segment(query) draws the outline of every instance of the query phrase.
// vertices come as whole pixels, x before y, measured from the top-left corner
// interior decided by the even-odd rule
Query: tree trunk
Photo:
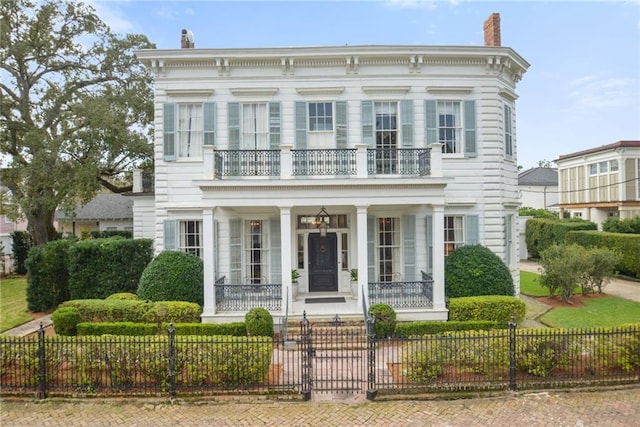
[[[33,246],[35,246],[55,240],[57,237],[57,233],[53,223],[55,211],[41,207],[37,207],[30,210],[27,214],[28,230],[31,235]]]

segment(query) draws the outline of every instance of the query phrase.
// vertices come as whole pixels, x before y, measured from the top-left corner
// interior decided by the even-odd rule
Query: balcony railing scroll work
[[[213,150],[214,179],[222,179],[230,177],[263,177],[348,176],[360,177],[373,176],[428,176],[431,172],[431,148],[398,148],[314,149],[294,150],[289,148],[281,150]]]

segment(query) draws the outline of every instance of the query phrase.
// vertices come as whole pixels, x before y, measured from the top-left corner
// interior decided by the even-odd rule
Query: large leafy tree
[[[19,213],[26,218],[35,245],[55,239],[54,214],[57,209],[70,210],[79,203],[87,203],[103,186],[116,193],[132,189],[123,176],[135,165],[150,158],[152,150],[148,140],[153,112],[151,76],[133,54],[137,49],[153,47],[144,35],[115,35],[91,7],[74,1],[54,0],[37,1],[0,1],[0,86],[1,100],[0,123],[0,155],[7,166],[2,172],[2,184],[10,189],[9,196],[2,199],[4,211]]]

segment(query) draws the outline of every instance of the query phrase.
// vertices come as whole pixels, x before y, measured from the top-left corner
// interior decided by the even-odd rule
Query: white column
[[[291,209],[290,205],[285,207],[280,207],[281,253],[282,287],[283,285],[282,300],[282,311],[284,315],[288,303],[289,313],[291,313],[293,301],[292,296],[292,288],[291,275],[292,265],[291,261],[292,257],[292,243],[291,220]],[[284,291],[288,289],[288,293]]]
[[[284,144],[280,146],[281,150],[280,155],[280,165],[281,171],[280,175],[281,179],[288,179],[292,178],[292,164],[293,166],[292,157],[292,153],[293,145]]]
[[[356,144],[355,147],[357,150],[356,154],[356,158],[357,178],[365,178],[368,176],[367,163],[367,150],[369,146],[366,144]]]
[[[203,251],[204,296],[204,303],[202,316],[210,316],[215,314],[215,308],[216,304],[215,299],[214,285],[216,273],[215,268],[215,262],[214,257],[218,255],[214,253],[215,232],[214,227],[214,217],[213,213],[215,208],[207,208],[203,210],[203,229],[202,233]]]
[[[215,179],[215,147],[210,145],[203,145],[203,179]]]
[[[356,206],[357,210],[357,257],[358,279],[358,303],[360,308],[363,303],[363,290],[364,288],[365,300],[368,307],[368,284],[369,280],[368,276],[367,227],[367,216],[368,206]]]
[[[444,252],[444,206],[440,205],[434,205],[433,210],[432,238],[433,250],[433,278],[434,282],[433,289],[433,308],[436,310],[446,310],[445,297],[444,262],[445,261]]]
[[[442,151],[443,143],[429,143],[430,153],[430,177],[443,177],[442,156]]]
[[[133,187],[132,192],[135,193],[139,193],[143,191],[142,176],[142,170],[140,169],[133,169]]]

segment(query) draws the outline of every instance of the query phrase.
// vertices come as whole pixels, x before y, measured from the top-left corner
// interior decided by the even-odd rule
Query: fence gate
[[[320,393],[365,393],[368,388],[369,369],[372,362],[366,326],[345,324],[337,315],[333,321],[311,325],[305,318],[302,323],[303,367],[303,393],[309,399],[311,392]]]

